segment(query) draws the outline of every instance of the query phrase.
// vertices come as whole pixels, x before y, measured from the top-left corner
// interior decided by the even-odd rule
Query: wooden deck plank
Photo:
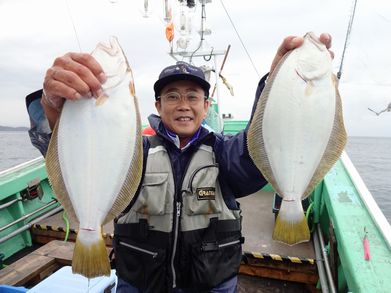
[[[74,243],[72,242],[67,242],[56,240],[55,239],[31,253],[33,254],[47,256],[52,258],[63,265],[71,265],[73,254],[74,247]]]
[[[41,272],[50,267],[54,267],[52,268],[55,269],[56,261],[54,258],[43,255],[38,255],[33,253],[26,256],[12,264],[1,270],[0,271],[0,284],[3,284],[15,286],[20,286],[39,276]]]
[[[3,284],[17,286],[24,285],[34,279],[38,281],[41,280],[62,266],[67,265],[71,265],[74,247],[74,243],[54,240],[41,247],[15,262],[0,271],[0,284]],[[112,248],[107,248],[108,256]]]
[[[265,268],[254,266],[245,265],[241,265],[240,269],[240,273],[253,276],[283,280],[309,284],[316,284],[318,280],[318,276],[314,273],[310,273],[296,270],[292,270],[269,268]]]
[[[246,274],[239,274],[238,278],[237,293],[275,293],[279,292],[288,293],[298,293],[296,292],[305,293],[319,293],[315,286],[310,284],[287,281],[276,280],[270,278],[253,276]]]

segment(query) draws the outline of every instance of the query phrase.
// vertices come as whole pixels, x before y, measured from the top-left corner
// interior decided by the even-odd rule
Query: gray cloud
[[[75,25],[82,52],[91,52],[98,41],[107,41],[110,35],[117,35],[132,66],[135,77],[136,89],[144,122],[148,114],[154,111],[152,86],[162,68],[175,61],[167,54],[169,47],[164,34],[163,10],[160,2],[151,0],[151,15],[146,19],[142,15],[143,0],[132,1],[118,0],[113,3],[107,0],[61,1],[37,0],[1,0],[0,5],[0,101],[0,124],[11,125],[28,125],[28,120],[24,107],[24,96],[41,86],[45,72],[55,58],[69,51],[80,51],[73,27]],[[391,136],[391,112],[378,117],[366,108],[383,109],[391,100],[391,82],[388,71],[391,66],[391,42],[389,35],[391,24],[391,2],[376,0],[369,2],[359,1],[352,33],[347,52],[340,89],[344,107],[345,122],[350,135],[375,136]],[[334,67],[337,72],[341,56],[348,22],[353,1],[313,1],[309,0],[291,1],[224,1],[224,3],[260,75],[268,71],[273,57],[283,38],[288,35],[302,35],[310,30],[317,33],[328,32],[333,36]],[[234,87],[236,97],[231,97],[224,87],[220,86],[222,112],[231,113],[238,119],[247,119],[250,112],[258,77],[237,36],[219,0],[206,5],[207,24],[212,30],[212,35],[205,38],[206,42],[217,50],[224,50],[231,43],[231,49],[223,74]],[[214,67],[214,63],[194,58],[195,65],[207,64]],[[223,57],[219,57],[217,65],[219,69]],[[199,40],[196,31],[193,39]],[[195,31],[199,25],[195,20]],[[194,13],[199,14],[199,6]]]

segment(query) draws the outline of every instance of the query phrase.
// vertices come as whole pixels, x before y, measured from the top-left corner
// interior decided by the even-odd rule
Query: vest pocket
[[[127,239],[120,238],[116,241],[115,250],[115,257],[116,269],[120,277],[128,281],[131,285],[135,286],[140,290],[144,292],[159,292],[163,291],[165,280],[166,271],[165,264],[166,255],[165,250],[149,246],[145,244],[141,245]]]
[[[191,270],[191,282],[204,289],[209,289],[214,287],[238,273],[242,255],[241,250],[241,239],[234,239],[223,243],[204,243],[200,246],[199,244],[192,247],[191,254],[192,261]]]
[[[195,215],[216,214],[222,211],[221,201],[220,203],[217,192],[219,191],[217,184],[217,179],[219,171],[218,169],[218,165],[214,164],[201,167],[195,170],[190,176],[187,189],[182,193],[184,209],[187,215]]]
[[[164,215],[166,212],[166,206],[170,203],[166,203],[166,199],[168,183],[168,173],[145,173],[144,179],[140,193],[136,202],[132,209],[141,214],[154,215]]]

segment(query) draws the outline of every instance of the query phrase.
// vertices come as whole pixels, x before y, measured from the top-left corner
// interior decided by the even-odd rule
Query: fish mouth
[[[305,35],[307,36],[311,39],[313,44],[320,50],[322,51],[325,50],[326,47],[325,46],[316,35],[312,32],[309,32]]]

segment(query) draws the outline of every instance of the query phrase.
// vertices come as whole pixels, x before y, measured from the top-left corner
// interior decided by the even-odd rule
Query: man
[[[241,259],[241,244],[243,240],[241,233],[241,210],[235,199],[258,191],[267,183],[250,158],[247,150],[246,129],[234,136],[226,136],[210,132],[201,126],[209,107],[208,95],[210,87],[201,69],[183,62],[164,68],[154,86],[155,106],[160,116],[150,115],[149,123],[157,135],[143,138],[144,154],[144,166],[142,183],[137,194],[128,207],[114,222],[114,235],[115,265],[118,277],[117,292],[236,292],[237,275]],[[55,125],[65,99],[99,96],[105,77],[98,63],[89,54],[69,53],[57,59],[46,74],[41,103],[51,128]],[[286,52],[301,45],[304,39],[296,37],[287,37],[278,50],[271,67],[271,72]],[[45,151],[49,136],[32,130],[33,143]],[[253,112],[266,80],[266,76],[259,82]],[[329,34],[321,34],[321,40],[329,48],[332,43]],[[30,97],[28,101],[28,108],[36,108],[38,100]]]

